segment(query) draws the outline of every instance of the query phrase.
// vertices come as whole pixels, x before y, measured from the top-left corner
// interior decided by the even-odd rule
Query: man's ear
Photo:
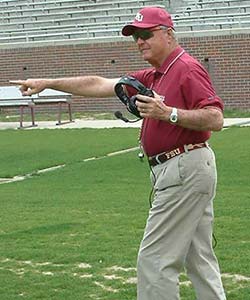
[[[171,28],[167,28],[166,33],[167,31],[167,34],[173,38],[174,38],[174,36],[173,29]]]

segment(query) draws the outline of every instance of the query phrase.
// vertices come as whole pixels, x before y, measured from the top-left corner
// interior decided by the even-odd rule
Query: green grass
[[[44,168],[62,163],[66,164],[64,168],[34,176],[23,181],[0,185],[0,201],[1,205],[0,218],[0,299],[9,300],[23,299],[34,300],[40,299],[67,300],[79,299],[84,300],[98,299],[107,300],[136,300],[136,285],[134,280],[136,276],[136,258],[148,211],[148,198],[150,190],[147,162],[142,163],[137,159],[137,151],[115,156],[105,157],[107,153],[136,146],[138,129],[61,129],[59,130],[35,130],[21,131],[9,130],[0,132],[1,160],[1,177],[30,173],[40,168]],[[229,300],[249,300],[250,289],[249,284],[250,271],[249,205],[250,201],[249,168],[250,128],[232,128],[212,135],[211,143],[216,152],[219,175],[217,196],[215,203],[215,231],[218,242],[216,250]],[[195,300],[193,288],[181,285],[182,300]],[[84,157],[103,157],[99,159],[83,162]],[[186,281],[186,276],[182,273],[181,282]],[[240,278],[235,275],[245,276]]]
[[[129,147],[136,146],[138,135],[135,130],[111,129],[60,129],[56,130],[35,130],[27,131],[5,130],[0,132],[1,165],[0,172],[0,177],[11,177],[15,175],[21,175],[26,174],[35,170],[66,163],[68,164],[78,162],[84,159],[95,155],[100,156],[106,153],[115,151]]]
[[[249,118],[250,116],[250,110],[248,109],[243,110],[235,109],[225,109],[224,113],[224,117],[227,118]]]
[[[89,111],[91,112],[74,112],[73,114],[73,118],[76,119],[93,120],[91,119],[98,120],[110,120],[116,119],[113,112],[95,112]],[[19,122],[20,117],[18,113],[8,112],[7,113],[2,111],[0,111],[0,122]],[[44,113],[36,113],[35,116],[35,121],[57,121],[57,112],[52,113],[48,113],[42,112]],[[24,120],[28,122],[31,120],[30,114],[27,111],[24,116]],[[67,113],[62,113],[62,120],[68,120],[69,117]],[[123,114],[125,115],[123,116],[129,116],[129,118],[133,118],[133,117],[130,113],[125,110]]]

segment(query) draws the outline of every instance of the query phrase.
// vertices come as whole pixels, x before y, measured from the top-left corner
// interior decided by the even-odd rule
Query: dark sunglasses
[[[136,43],[139,38],[140,38],[145,41],[154,36],[153,32],[156,31],[162,30],[164,28],[157,28],[155,29],[147,29],[135,31],[132,36]]]

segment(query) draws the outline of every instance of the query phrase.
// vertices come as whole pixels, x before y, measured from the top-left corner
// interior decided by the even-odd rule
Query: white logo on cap
[[[139,13],[137,13],[135,17],[135,21],[136,19],[139,23],[140,22],[143,20],[143,15]]]

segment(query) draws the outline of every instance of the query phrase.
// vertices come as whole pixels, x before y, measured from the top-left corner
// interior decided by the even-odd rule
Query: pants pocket
[[[183,160],[181,160],[181,168],[183,168],[184,180],[191,189],[196,193],[204,194],[208,195],[213,194],[216,183],[216,168],[215,159],[212,150],[206,148],[194,150],[190,152],[183,156]]]
[[[181,157],[181,156],[176,157],[170,160],[166,163],[159,165],[155,168],[154,169],[151,174],[151,180],[156,191],[161,191],[166,189],[166,188],[183,185],[182,184],[183,180],[181,174],[179,165],[179,161]]]
[[[205,160],[201,162],[197,171],[196,180],[194,184],[194,191],[203,194],[211,194],[212,191],[214,187],[216,181],[216,177],[213,162],[208,159]]]

